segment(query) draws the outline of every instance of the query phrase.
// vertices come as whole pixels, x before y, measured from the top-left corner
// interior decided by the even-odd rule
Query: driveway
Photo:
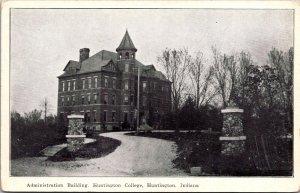
[[[56,162],[46,161],[44,157],[26,158],[17,159],[12,161],[12,175],[41,176],[183,176],[187,175],[184,171],[174,168],[173,165],[172,160],[176,158],[176,147],[175,143],[170,141],[159,139],[124,135],[124,132],[113,132],[111,133],[103,133],[102,136],[113,138],[121,141],[121,145],[112,153],[104,157],[94,159],[78,161]]]

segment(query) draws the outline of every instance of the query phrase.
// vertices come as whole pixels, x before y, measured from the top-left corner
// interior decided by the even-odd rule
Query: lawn
[[[109,138],[101,136],[94,136],[93,138],[97,139],[96,140],[95,142],[89,143],[84,145],[83,148],[76,152],[72,153],[68,152],[66,147],[53,156],[48,158],[48,160],[56,162],[63,161],[70,161],[88,159],[103,157],[114,151],[121,143],[119,140]]]

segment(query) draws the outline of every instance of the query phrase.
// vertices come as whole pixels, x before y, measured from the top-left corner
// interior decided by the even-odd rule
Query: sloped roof
[[[125,50],[131,50],[136,52],[137,50],[134,45],[131,39],[127,30],[126,31],[126,32],[119,46],[116,50],[116,51]]]
[[[76,61],[70,60],[64,69],[65,72],[61,75],[58,77],[62,77],[71,75],[76,74],[80,74],[98,71],[101,71],[103,66],[107,65],[108,63],[112,61],[116,64],[117,62],[118,55],[117,53],[105,50],[101,50],[101,51],[97,53],[89,58],[83,61],[80,68],[80,63]],[[145,65],[140,62],[136,60],[135,64],[141,67],[141,75],[147,77],[157,78],[161,80],[168,81],[162,72],[156,70],[154,66],[155,65]],[[79,69],[71,74],[66,71],[65,71],[68,66],[73,66]]]
[[[76,61],[73,60],[69,60],[69,61],[63,70],[64,71],[66,71],[67,68],[80,69],[80,63]]]

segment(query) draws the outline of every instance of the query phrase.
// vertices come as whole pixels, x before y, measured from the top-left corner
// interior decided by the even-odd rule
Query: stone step
[[[64,148],[67,147],[67,144],[60,144],[62,145],[49,146],[44,149],[40,152],[40,155],[50,157],[48,156],[53,156],[58,152]]]

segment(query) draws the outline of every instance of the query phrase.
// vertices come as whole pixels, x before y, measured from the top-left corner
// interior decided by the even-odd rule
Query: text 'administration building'
[[[85,116],[85,121],[88,128],[100,130],[105,125],[108,130],[121,126],[123,122],[128,122],[132,129],[136,122],[138,66],[140,67],[140,119],[145,117],[149,125],[158,126],[162,115],[169,112],[171,108],[171,82],[167,80],[165,76],[152,65],[145,65],[135,59],[137,50],[134,45],[127,31],[126,32],[118,48],[116,49],[117,53],[103,50],[90,57],[89,56],[90,49],[86,48],[80,49],[79,62],[70,60],[64,68],[64,73],[58,77],[59,81],[58,90],[58,115],[61,120],[66,120],[66,116],[70,114],[81,114]]]

